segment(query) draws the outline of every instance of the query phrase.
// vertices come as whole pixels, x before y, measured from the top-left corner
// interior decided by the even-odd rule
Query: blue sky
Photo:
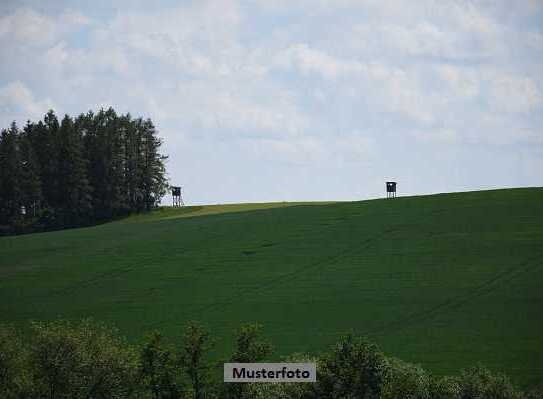
[[[118,111],[153,119],[165,141],[164,150],[170,157],[167,168],[172,182],[184,186],[186,201],[191,204],[212,203],[311,200],[350,200],[383,197],[385,180],[398,180],[399,195],[410,195],[489,188],[543,185],[543,1],[432,1],[322,0],[306,1],[260,0],[244,1],[222,0],[185,2],[3,1],[0,7],[0,125],[38,119],[50,108],[74,115],[91,109],[112,106]]]

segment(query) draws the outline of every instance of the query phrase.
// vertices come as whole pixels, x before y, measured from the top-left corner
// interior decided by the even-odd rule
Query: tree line
[[[494,373],[481,366],[472,367],[455,376],[434,376],[419,366],[385,356],[378,346],[364,338],[348,334],[319,356],[295,354],[281,360],[296,362],[317,362],[317,383],[222,383],[222,362],[252,362],[269,361],[274,349],[271,343],[263,336],[261,326],[254,324],[243,325],[238,331],[229,357],[218,362],[212,359],[213,340],[209,332],[199,323],[190,321],[175,344],[167,342],[159,332],[154,332],[146,337],[140,345],[130,345],[114,329],[91,320],[77,321],[32,322],[28,332],[0,325],[0,397],[7,399],[60,398],[127,398],[172,399],[177,398],[208,399],[319,399],[535,399],[543,399],[543,388],[535,388],[524,392],[515,387],[504,374]]]
[[[81,226],[108,220],[134,212],[147,211],[156,206],[168,188],[165,170],[166,157],[159,152],[162,142],[151,119],[132,118],[130,114],[118,115],[113,108],[79,115],[76,119],[66,115],[60,120],[52,109],[38,122],[28,121],[21,130],[14,121],[9,128],[2,130],[0,137],[0,233],[15,233]]]

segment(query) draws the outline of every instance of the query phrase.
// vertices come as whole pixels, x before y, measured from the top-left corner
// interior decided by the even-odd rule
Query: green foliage
[[[263,360],[272,353],[273,349],[271,343],[266,340],[261,338],[262,332],[262,326],[257,323],[243,324],[237,333],[235,350],[230,359],[231,362],[258,362]]]
[[[191,321],[188,324],[184,333],[182,350],[179,356],[179,360],[181,368],[187,376],[190,382],[191,390],[191,397],[195,399],[207,398],[211,390],[209,386],[209,371],[210,367],[207,361],[206,356],[208,352],[212,347],[212,343],[208,332],[197,322]]]
[[[515,388],[504,374],[494,373],[481,366],[463,371],[459,377],[431,377],[419,366],[384,356],[374,344],[363,338],[347,335],[328,351],[317,357],[297,354],[286,357],[282,361],[296,363],[317,362],[317,383],[222,383],[222,376],[211,374],[206,356],[211,344],[210,336],[199,323],[192,322],[186,327],[180,356],[176,360],[170,345],[166,344],[159,332],[154,332],[146,338],[138,353],[118,335],[116,330],[90,320],[84,320],[78,323],[59,321],[44,323],[33,322],[29,333],[6,326],[0,326],[0,395],[1,399],[85,398],[89,399],[124,398],[161,399],[207,399],[219,397],[219,387],[223,385],[222,396],[226,398],[275,399],[370,399],[540,399],[542,390],[536,387],[524,393]],[[231,361],[240,362],[255,362],[267,360],[272,348],[262,337],[261,327],[256,324],[247,324],[240,328]],[[185,389],[180,382],[181,372],[188,376],[189,386]]]
[[[59,187],[60,211],[62,218],[61,224],[66,227],[75,226],[88,222],[91,215],[91,194],[92,190],[87,177],[87,161],[84,157],[82,132],[76,130],[72,119],[67,114],[62,120],[58,133],[58,139],[59,151],[57,175],[58,183]]]
[[[376,345],[362,338],[350,334],[343,338],[333,347],[332,351],[321,359],[318,375],[318,383],[315,387],[315,397],[340,398],[358,398],[363,399],[380,398],[383,384],[385,379],[387,368],[386,359]]]
[[[45,323],[32,323],[32,340],[30,346],[30,359],[34,378],[33,383],[40,396],[51,398],[127,398],[132,395],[136,381],[137,359],[135,352],[121,340],[117,336],[115,331],[101,325],[86,320],[78,324],[74,324],[64,321]]]
[[[20,214],[20,208],[22,200],[22,195],[20,181],[20,159],[19,148],[17,140],[19,131],[14,122],[9,130],[2,130],[0,137],[0,224],[9,224],[15,222]]]
[[[0,326],[0,397],[6,399],[11,399],[31,396],[32,391],[31,376],[27,367],[28,361],[28,353],[25,349],[23,342],[17,331],[13,328],[9,326]]]
[[[74,119],[67,115],[60,121],[51,109],[38,124],[29,122],[21,133],[14,122],[9,129],[3,131],[0,140],[0,227],[0,232],[27,232],[50,228],[60,228],[85,225],[140,211],[147,211],[155,207],[165,194],[168,187],[164,162],[167,158],[159,153],[162,143],[151,120],[132,119],[129,114],[120,116],[112,108],[95,113],[89,112]]]
[[[500,373],[494,374],[487,369],[481,366],[477,366],[462,372],[461,377],[460,376],[461,394],[461,399],[522,399],[521,393],[516,390],[506,376]]]
[[[426,372],[419,366],[404,362],[398,359],[392,358],[388,360],[384,386],[382,390],[382,399],[430,399],[430,378]]]
[[[243,324],[237,333],[236,340],[235,349],[228,362],[239,363],[247,363],[264,361],[272,353],[273,349],[272,344],[262,337],[262,326],[257,323]],[[224,393],[226,398],[247,399],[251,399],[251,392],[248,385],[244,383],[225,383],[224,388]]]
[[[247,383],[247,396],[256,399],[266,399],[270,398],[283,399],[308,399],[312,397],[315,391],[311,388],[313,383]],[[300,363],[318,363],[318,358],[309,355],[299,354],[293,354],[282,359],[283,362]]]
[[[144,386],[152,395],[153,399],[168,399],[179,398],[181,391],[181,387],[176,376],[178,372],[172,350],[164,345],[162,335],[155,330],[147,339],[140,352],[140,370],[141,382]]]
[[[533,387],[529,389],[525,396],[526,399],[543,399],[543,383],[542,383],[538,385],[540,386]]]
[[[21,203],[24,207],[26,211],[25,219],[29,220],[32,224],[36,221],[39,215],[39,205],[42,199],[42,190],[40,176],[40,167],[34,146],[31,139],[32,125],[28,123],[19,137],[20,169],[20,178],[19,178],[21,194]]]
[[[458,378],[445,376],[446,377],[435,377],[431,379],[430,386],[430,399],[461,399],[461,387]]]

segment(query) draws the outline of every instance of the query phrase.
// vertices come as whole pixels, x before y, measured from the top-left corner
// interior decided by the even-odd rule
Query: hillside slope
[[[232,331],[243,321],[259,321],[275,344],[279,354],[320,351],[348,329],[374,338],[387,353],[421,365],[437,373],[451,373],[478,362],[507,373],[521,384],[535,383],[543,374],[543,188],[473,192],[357,202],[318,204],[259,204],[168,209],[96,227],[30,235],[0,238],[0,322],[22,322],[29,319],[77,318],[87,316],[116,324],[127,337],[136,338],[155,327],[176,338],[182,324],[189,319],[202,320],[220,340],[216,349],[224,354],[231,344]]]

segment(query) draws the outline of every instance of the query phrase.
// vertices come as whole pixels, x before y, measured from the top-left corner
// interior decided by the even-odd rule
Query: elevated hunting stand
[[[173,207],[179,207],[184,206],[184,203],[182,198],[182,194],[181,187],[177,186],[173,186],[171,187],[172,191],[172,195]]]
[[[386,186],[387,198],[395,198],[396,196],[396,189],[397,183],[395,182],[386,182]]]

